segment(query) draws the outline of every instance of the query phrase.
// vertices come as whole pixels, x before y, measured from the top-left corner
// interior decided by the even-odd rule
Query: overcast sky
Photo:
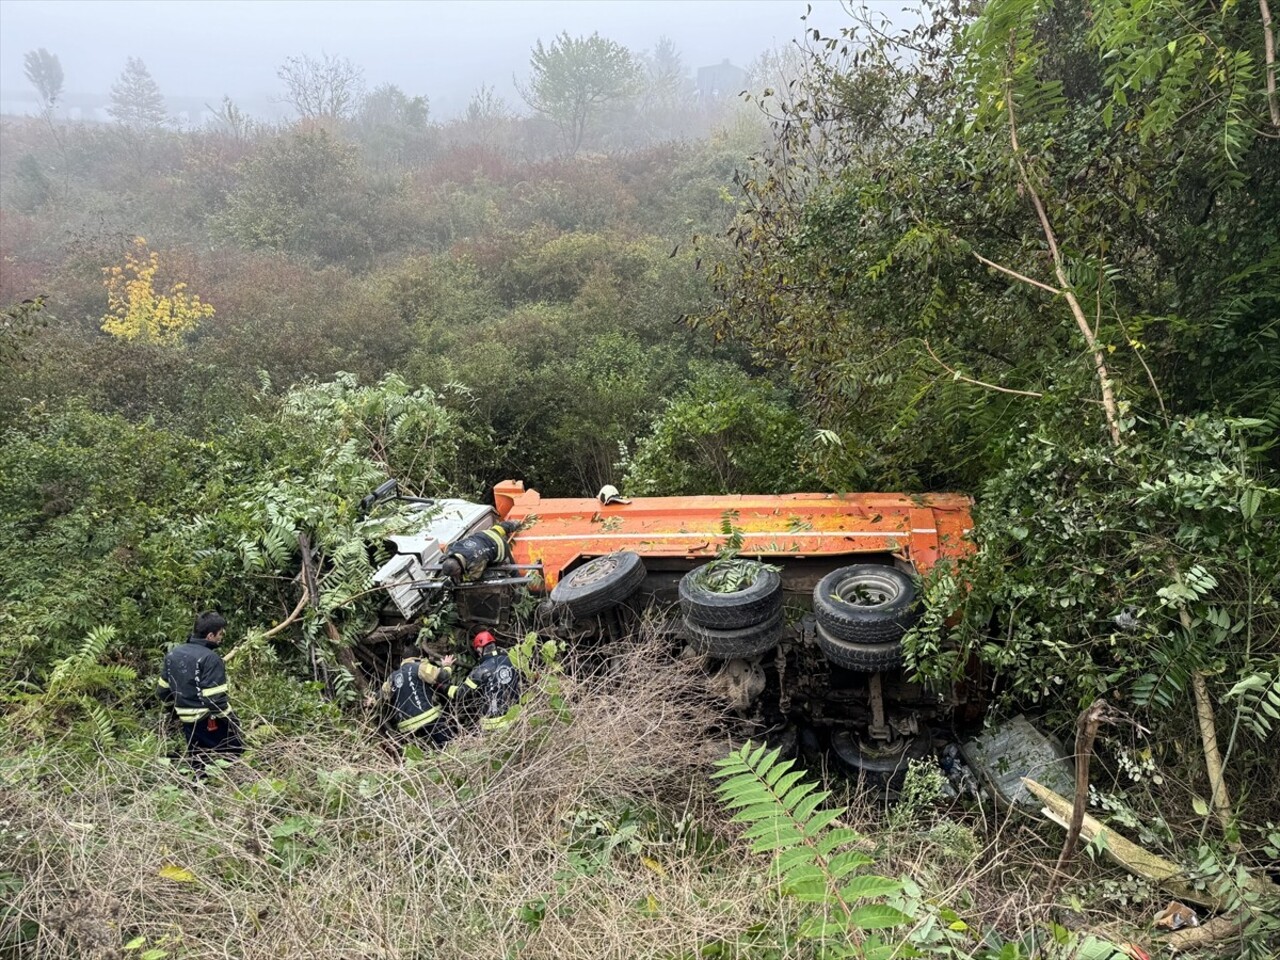
[[[129,56],[141,56],[166,96],[194,96],[213,102],[226,93],[239,100],[261,101],[278,96],[277,68],[285,57],[304,53],[346,56],[364,68],[368,88],[390,81],[412,95],[427,94],[436,117],[449,115],[460,109],[479,85],[487,81],[513,102],[512,74],[525,78],[531,45],[565,31],[578,36],[596,31],[637,51],[647,50],[664,33],[675,41],[690,71],[727,58],[743,68],[761,51],[781,46],[803,34],[805,8],[812,6],[811,25],[833,32],[848,19],[838,0],[436,0],[427,3],[404,0],[193,0],[0,0],[0,90],[10,97],[30,87],[23,75],[22,54],[40,46],[58,55],[65,73],[67,93],[105,93]],[[898,12],[907,0],[871,1],[888,15]]]

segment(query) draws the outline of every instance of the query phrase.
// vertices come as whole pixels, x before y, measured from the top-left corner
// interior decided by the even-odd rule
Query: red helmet
[[[488,645],[496,642],[496,638],[488,631],[480,631],[473,639],[472,644],[474,650],[478,652]]]

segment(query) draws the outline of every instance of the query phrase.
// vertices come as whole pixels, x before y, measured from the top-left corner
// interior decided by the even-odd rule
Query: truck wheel
[[[895,670],[903,665],[904,655],[901,638],[881,643],[855,643],[834,637],[819,623],[816,628],[816,639],[828,661],[844,668],[858,672],[873,673]]]
[[[865,744],[846,729],[833,734],[831,740],[832,749],[842,766],[850,773],[861,778],[867,786],[879,791],[898,790],[903,785],[911,760],[920,760],[930,756],[932,752],[932,742],[927,734],[919,734],[908,740],[903,740],[890,747],[879,749]]]
[[[900,640],[917,618],[915,585],[908,575],[893,567],[876,564],[858,564],[835,570],[820,580],[813,592],[814,613],[819,625],[834,639],[862,645],[883,644]]]
[[[550,598],[577,619],[589,617],[612,607],[631,596],[639,587],[646,575],[644,563],[638,554],[628,551],[620,551],[593,559],[563,576],[551,592]]]
[[[765,652],[776,646],[780,639],[784,621],[784,610],[780,607],[767,620],[750,626],[728,630],[713,629],[685,621],[691,647],[700,653],[720,659],[748,658]]]
[[[737,629],[761,623],[773,616],[782,604],[782,584],[778,572],[757,561],[737,559],[728,562],[738,565],[734,573],[749,581],[736,591],[720,592],[710,587],[708,574],[724,569],[724,561],[714,561],[691,570],[679,581],[679,595],[682,612],[686,623],[715,630]]]

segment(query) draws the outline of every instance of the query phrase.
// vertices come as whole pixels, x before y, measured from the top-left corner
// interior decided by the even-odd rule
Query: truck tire
[[[875,673],[899,669],[904,663],[904,653],[901,638],[880,643],[855,643],[834,637],[819,623],[816,628],[815,637],[827,660],[839,666],[856,672]]]
[[[634,594],[646,577],[646,569],[640,555],[629,551],[620,551],[595,558],[576,568],[561,578],[551,592],[550,597],[561,609],[567,610],[574,619],[581,619],[595,615],[616,605]]]
[[[835,570],[820,580],[813,592],[814,613],[819,625],[831,638],[861,645],[884,644],[900,640],[917,618],[915,586],[910,576],[891,566],[876,564],[858,564]]]
[[[740,590],[726,593],[710,589],[705,582],[709,563],[689,571],[679,582],[679,595],[682,613],[687,624],[718,630],[736,629],[759,624],[772,617],[782,605],[782,584],[778,572],[757,561],[739,559],[735,562],[756,568],[754,579]]]
[[[685,621],[690,644],[697,652],[719,659],[749,658],[765,652],[775,647],[780,640],[784,621],[784,611],[780,606],[773,615],[763,622],[740,628],[727,630],[713,629]]]
[[[899,790],[903,785],[911,760],[924,760],[932,754],[932,742],[927,734],[919,734],[900,744],[897,750],[881,753],[864,748],[858,738],[845,731],[837,731],[831,738],[832,749],[842,766],[850,773],[861,778],[866,786],[879,791]]]

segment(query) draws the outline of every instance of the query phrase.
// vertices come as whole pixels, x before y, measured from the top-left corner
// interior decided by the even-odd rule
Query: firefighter
[[[510,659],[498,646],[492,633],[482,630],[472,640],[473,647],[480,659],[464,682],[467,712],[473,720],[478,716],[481,730],[501,729],[509,725],[508,709],[518,701],[520,693],[519,676]]]
[[[517,521],[500,521],[487,529],[449,545],[446,559],[441,564],[442,574],[456,585],[464,580],[473,581],[481,576],[489,564],[506,562],[510,556],[509,540],[521,526]]]
[[[397,729],[400,733],[429,739],[435,746],[442,746],[452,738],[454,730],[451,718],[446,710],[447,703],[455,698],[459,688],[451,685],[453,656],[445,656],[439,666],[413,654],[415,648],[407,647],[401,664],[381,687],[381,698],[391,705],[398,719]]]
[[[237,755],[243,752],[238,723],[230,708],[226,670],[223,660],[214,650],[224,638],[228,621],[218,612],[203,612],[197,618],[190,638],[166,652],[156,694],[166,702],[172,701],[174,711],[181,724],[189,754],[202,765],[209,753]]]

